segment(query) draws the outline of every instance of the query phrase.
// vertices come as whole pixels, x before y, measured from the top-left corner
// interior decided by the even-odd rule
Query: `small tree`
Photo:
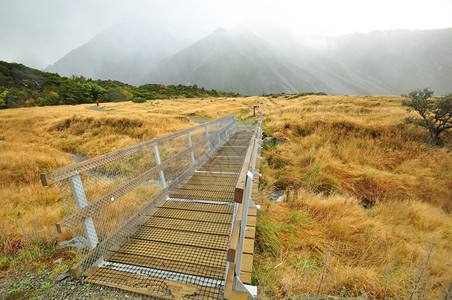
[[[452,126],[452,95],[447,96],[434,99],[432,97],[434,92],[427,89],[410,92],[408,95],[401,95],[410,98],[409,100],[403,100],[402,105],[408,107],[408,112],[415,111],[423,118],[408,117],[404,120],[409,123],[425,128],[429,131],[432,142],[438,144],[440,140],[440,134],[443,132],[447,132]]]

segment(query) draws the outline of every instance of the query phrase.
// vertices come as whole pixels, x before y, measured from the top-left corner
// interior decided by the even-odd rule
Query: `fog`
[[[375,30],[384,30],[400,28],[407,29],[430,29],[452,27],[452,0],[381,0],[377,1],[345,0],[341,1],[327,0],[308,1],[286,0],[273,1],[267,0],[195,0],[191,1],[175,0],[131,0],[127,1],[111,0],[100,0],[96,1],[82,0],[75,1],[63,0],[0,0],[0,60],[23,63],[31,67],[42,69],[53,63],[73,49],[83,44],[104,30],[114,25],[144,19],[163,28],[171,34],[193,41],[212,32],[219,27],[228,28],[245,24],[245,26],[269,25],[286,29],[298,35],[312,34],[329,35],[338,35],[355,32],[369,32]]]

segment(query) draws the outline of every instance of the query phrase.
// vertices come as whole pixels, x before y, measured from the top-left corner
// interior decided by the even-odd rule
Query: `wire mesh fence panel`
[[[172,296],[175,281],[184,283],[184,299],[221,299],[224,291],[227,253],[234,213],[234,187],[246,151],[246,147],[235,147],[231,140],[242,141],[250,137],[237,132],[236,116],[232,115],[179,132],[80,163],[44,175],[43,182],[58,182],[63,196],[66,217],[58,224],[70,230],[73,238],[83,245],[79,252],[80,261],[78,267],[80,273],[87,275],[90,282],[139,291],[149,295]],[[232,146],[222,147],[225,143]]]

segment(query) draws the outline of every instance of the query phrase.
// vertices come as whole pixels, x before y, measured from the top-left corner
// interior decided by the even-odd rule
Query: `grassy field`
[[[20,262],[4,258],[21,254],[23,244],[44,237],[49,241],[56,237],[53,225],[64,217],[58,187],[41,187],[39,174],[74,162],[69,152],[89,158],[172,132],[197,125],[188,119],[188,115],[213,119],[236,112],[238,120],[247,120],[256,104],[264,114],[264,131],[266,135],[288,139],[284,143],[264,147],[263,156],[260,202],[263,208],[259,214],[253,279],[269,298],[290,298],[305,294],[323,294],[351,296],[364,295],[380,298],[404,298],[411,294],[419,277],[415,297],[436,298],[444,294],[452,279],[452,168],[451,139],[445,136],[443,146],[431,146],[423,130],[402,123],[407,114],[399,97],[309,96],[294,98],[286,96],[277,98],[267,97],[155,100],[140,104],[128,102],[102,104],[98,111],[93,105],[42,107],[0,110],[0,197],[2,204],[0,219],[3,257],[0,266],[3,275]],[[275,190],[288,196],[284,202],[276,203],[269,201]],[[431,247],[433,256],[427,261],[427,255]]]

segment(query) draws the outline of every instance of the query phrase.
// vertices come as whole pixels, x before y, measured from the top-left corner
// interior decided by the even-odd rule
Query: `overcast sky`
[[[0,60],[23,63],[31,67],[42,69],[53,63],[73,49],[83,44],[100,32],[116,24],[129,22],[139,19],[146,18],[173,33],[183,34],[190,39],[200,38],[219,27],[232,27],[257,20],[274,24],[300,34],[314,34],[337,35],[355,32],[368,32],[374,30],[403,29],[432,29],[452,27],[452,0],[304,0],[80,0],[0,0]]]

